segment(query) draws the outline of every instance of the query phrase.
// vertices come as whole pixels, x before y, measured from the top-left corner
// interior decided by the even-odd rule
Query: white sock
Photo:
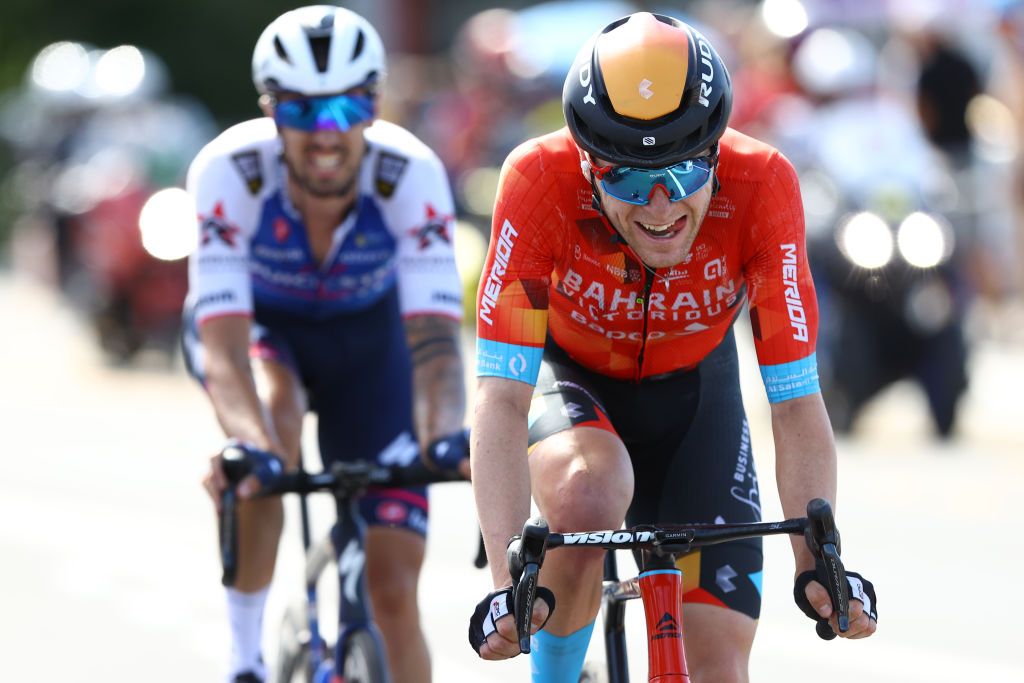
[[[250,671],[265,679],[266,672],[261,653],[262,621],[264,608],[269,591],[269,586],[254,593],[243,593],[231,588],[226,589],[228,613],[232,636],[232,646],[229,681],[233,681],[236,675]]]

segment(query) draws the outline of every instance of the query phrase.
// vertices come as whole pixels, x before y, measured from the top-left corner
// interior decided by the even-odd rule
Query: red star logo
[[[235,247],[236,243],[235,239],[240,230],[228,222],[224,215],[223,202],[218,202],[215,206],[211,215],[204,218],[201,214],[199,217],[201,224],[202,244],[206,245],[215,237],[226,244],[231,247]]]
[[[419,242],[419,248],[423,250],[429,247],[435,239],[440,239],[447,243],[451,243],[451,240],[448,229],[448,224],[453,216],[439,214],[429,202],[425,207],[426,215],[426,222],[421,226],[410,230],[410,234],[418,238]]]

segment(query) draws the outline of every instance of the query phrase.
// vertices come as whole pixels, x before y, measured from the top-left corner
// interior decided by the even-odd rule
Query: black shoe
[[[233,683],[264,683],[263,679],[262,679],[253,672],[250,671],[239,674],[237,674],[233,680]]]

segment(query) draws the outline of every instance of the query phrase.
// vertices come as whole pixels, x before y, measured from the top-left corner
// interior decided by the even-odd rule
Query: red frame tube
[[[677,683],[689,680],[683,641],[682,588],[682,572],[677,569],[658,569],[643,572],[637,577],[645,613],[648,638],[649,682],[668,682]]]

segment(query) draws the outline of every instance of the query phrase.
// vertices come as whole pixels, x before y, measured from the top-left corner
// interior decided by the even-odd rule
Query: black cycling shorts
[[[584,369],[548,340],[530,414],[529,442],[531,447],[552,434],[579,426],[602,427],[620,436],[630,455],[635,477],[634,496],[626,518],[627,525],[667,523],[760,522],[761,514],[758,483],[752,458],[750,436],[740,391],[735,337],[731,328],[722,343],[694,369],[659,379],[636,382],[615,379]],[[684,602],[707,603],[734,609],[757,619],[760,613],[763,560],[762,544],[759,538],[706,547],[679,558],[677,564],[684,573]]]
[[[419,450],[413,428],[412,405],[412,367],[399,307],[397,288],[364,310],[316,319],[257,306],[252,325],[249,356],[283,364],[297,376],[308,395],[311,411],[318,415],[318,445],[325,468],[335,461],[390,459],[387,464],[399,464],[418,457]],[[398,489],[370,489],[359,501],[362,516],[368,525],[405,528],[425,537],[429,510],[426,486],[422,486]],[[201,371],[203,351],[190,308],[186,307],[182,338],[187,368],[196,381],[206,384]]]

